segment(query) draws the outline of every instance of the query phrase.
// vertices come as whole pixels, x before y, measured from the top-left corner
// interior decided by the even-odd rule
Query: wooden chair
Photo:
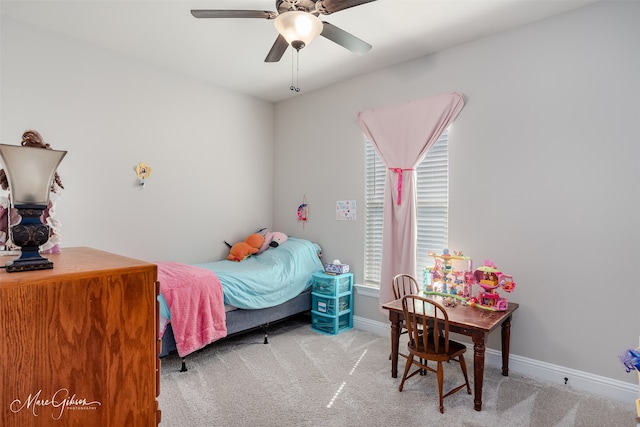
[[[394,299],[400,299],[406,295],[414,294],[418,294],[420,289],[416,279],[412,276],[408,274],[398,274],[393,278],[392,282],[392,286],[394,294]]]
[[[406,295],[418,294],[420,290],[416,279],[412,275],[406,274],[397,274],[392,280],[392,287],[394,294],[394,299],[400,299]],[[403,320],[400,324],[399,334],[402,335],[407,333],[406,322]],[[408,357],[408,355],[398,351],[399,356]]]
[[[431,299],[416,295],[408,295],[403,297],[402,301],[404,316],[409,336],[407,347],[409,352],[402,379],[398,390],[402,392],[405,381],[416,374],[428,371],[437,373],[439,397],[439,412],[444,413],[443,398],[453,394],[466,387],[467,393],[471,393],[464,354],[466,350],[465,345],[449,339],[449,322],[447,313],[444,307]],[[444,379],[443,362],[448,362],[457,358],[464,376],[465,383],[455,387],[443,395],[443,385]],[[428,361],[437,361],[437,370],[426,365]],[[411,364],[415,364],[418,368],[409,375]],[[422,313],[427,313],[429,317],[421,316]]]

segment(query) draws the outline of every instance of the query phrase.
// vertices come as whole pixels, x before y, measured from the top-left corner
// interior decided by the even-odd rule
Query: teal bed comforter
[[[199,264],[197,266],[214,272],[222,284],[225,304],[230,305],[243,309],[259,309],[275,306],[285,302],[307,289],[311,284],[312,274],[323,270],[323,266],[318,255],[320,249],[318,245],[305,239],[290,237],[276,248],[270,248],[258,255],[254,255],[240,262],[225,260]]]

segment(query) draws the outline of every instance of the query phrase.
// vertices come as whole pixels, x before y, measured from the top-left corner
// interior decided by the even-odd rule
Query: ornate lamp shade
[[[17,207],[24,205],[35,205],[47,207],[49,200],[50,188],[57,168],[67,152],[39,148],[0,144],[0,159],[4,165],[8,180],[13,204]]]
[[[39,247],[49,240],[49,227],[40,220],[41,215],[48,205],[51,185],[57,168],[67,152],[40,148],[0,144],[0,159],[4,167],[8,181],[12,204],[17,210],[22,219],[20,223],[11,227],[12,242],[21,248],[21,256],[5,265],[7,272],[26,271],[53,268],[53,263],[39,254]]]

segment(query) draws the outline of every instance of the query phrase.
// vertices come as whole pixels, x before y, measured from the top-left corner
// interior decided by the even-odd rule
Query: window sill
[[[354,284],[354,286],[358,295],[361,295],[374,298],[379,298],[379,288],[360,284]]]

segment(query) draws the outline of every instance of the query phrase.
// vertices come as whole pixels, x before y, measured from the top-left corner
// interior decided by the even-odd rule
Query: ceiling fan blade
[[[336,43],[357,54],[361,55],[368,52],[372,47],[371,45],[351,34],[327,22],[323,22],[323,29],[320,35]]]
[[[254,10],[191,10],[192,15],[197,18],[251,18],[274,19],[277,17],[277,12]]]
[[[286,40],[282,35],[278,35],[278,36],[267,56],[265,59],[265,62],[278,62],[281,58],[287,49],[289,45]]]
[[[316,3],[321,3],[317,7],[321,12],[323,14],[328,15],[339,11],[371,2],[375,1],[377,0],[320,0]]]

